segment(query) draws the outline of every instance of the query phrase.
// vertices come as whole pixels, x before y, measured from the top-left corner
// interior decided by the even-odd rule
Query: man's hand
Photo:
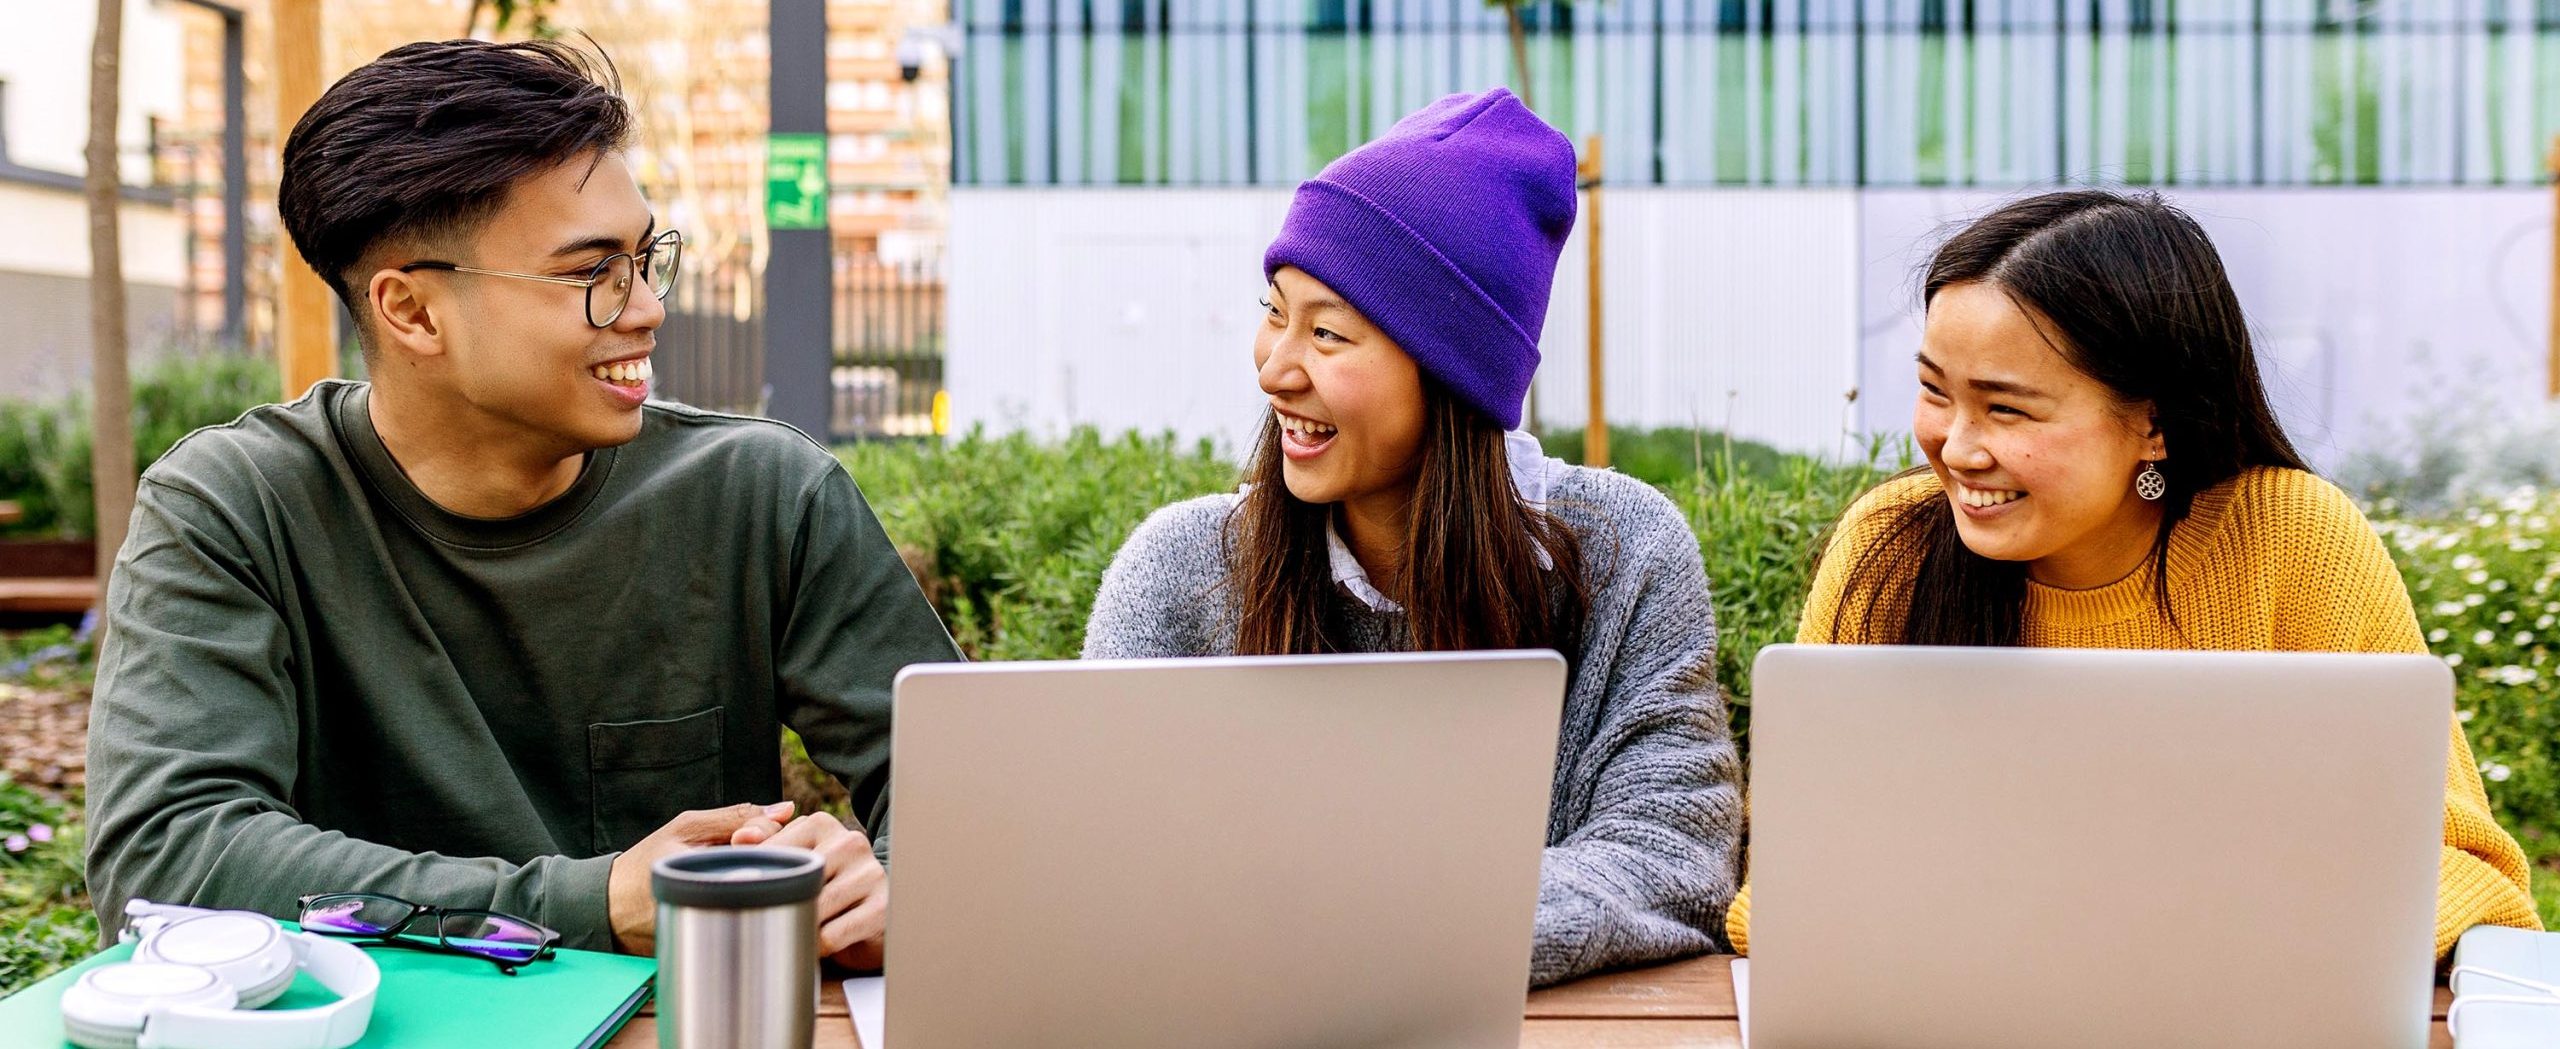
[[[655,903],[651,885],[651,870],[657,860],[697,847],[730,843],[743,829],[776,827],[792,813],[793,803],[782,802],[767,807],[744,803],[717,809],[684,811],[614,859],[609,876],[608,895],[609,919],[617,948],[626,954],[654,954]]]
[[[819,930],[818,954],[856,971],[880,969],[884,962],[887,895],[885,871],[873,853],[870,840],[859,828],[849,828],[830,814],[820,811],[793,821],[777,833],[767,830],[772,824],[760,821],[743,826],[731,836],[730,844],[788,846],[816,850],[824,860],[826,880],[816,901]]]

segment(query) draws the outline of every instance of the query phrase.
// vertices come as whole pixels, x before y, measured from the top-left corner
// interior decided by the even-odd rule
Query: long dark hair
[[[2307,469],[2283,431],[2264,393],[2250,334],[2221,260],[2200,224],[2156,195],[2079,190],[2045,194],[2007,204],[1967,226],[1939,247],[1924,273],[1923,306],[1949,285],[1979,282],[2005,292],[2075,368],[2107,387],[2124,404],[2148,402],[2170,458],[2158,466],[2169,482],[2149,559],[2155,598],[2174,629],[2178,621],[2168,593],[2168,541],[2174,526],[2189,514],[2197,494],[2256,466]],[[2010,646],[2020,640],[2029,567],[1976,555],[1963,544],[1946,499],[1930,499],[1902,508],[1846,578],[1846,595],[1834,615],[1833,634],[1842,637],[1851,605],[1861,605],[1861,636],[1917,645]],[[1875,621],[1898,606],[1900,625]]]
[[[1420,465],[1398,575],[1381,590],[1405,607],[1411,651],[1550,648],[1576,662],[1588,597],[1580,545],[1561,520],[1522,501],[1509,472],[1503,427],[1426,379]],[[1325,536],[1334,507],[1299,501],[1285,487],[1278,420],[1269,416],[1263,424],[1247,477],[1252,486],[1228,521],[1225,536],[1226,583],[1238,612],[1236,652],[1249,655],[1328,653],[1348,650],[1326,612],[1335,589]],[[1553,567],[1540,568],[1540,549]]]

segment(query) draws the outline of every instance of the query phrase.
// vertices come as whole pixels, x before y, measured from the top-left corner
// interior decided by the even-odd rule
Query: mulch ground
[[[0,770],[18,783],[58,797],[79,790],[85,782],[85,747],[90,693],[85,685],[12,683],[0,680]]]

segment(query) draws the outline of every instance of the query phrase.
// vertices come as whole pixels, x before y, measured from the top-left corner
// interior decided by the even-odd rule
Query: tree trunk
[[[90,84],[90,118],[85,177],[91,252],[89,287],[92,325],[92,471],[97,529],[96,572],[102,598],[117,553],[125,537],[135,498],[136,470],[126,323],[126,297],[120,255],[120,180],[117,136],[119,113],[122,0],[97,0]],[[95,639],[103,643],[106,627],[101,614]]]
[[[1521,88],[1519,94],[1524,104],[1534,110],[1535,104],[1523,22],[1517,2],[1505,4],[1509,35],[1515,69]]]
[[[1524,105],[1534,111],[1536,107],[1526,45],[1525,30],[1519,9],[1519,0],[1503,4],[1506,16],[1515,72],[1520,84],[1519,96]],[[1524,397],[1523,412],[1523,428],[1533,433],[1542,431],[1538,418],[1536,393],[1533,385]]]

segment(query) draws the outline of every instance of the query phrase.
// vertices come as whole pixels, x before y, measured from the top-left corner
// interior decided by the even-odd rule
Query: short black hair
[[[350,273],[376,245],[389,241],[433,242],[471,231],[494,211],[514,184],[584,155],[592,162],[627,145],[634,121],[609,58],[549,40],[502,43],[468,40],[408,43],[338,79],[300,118],[285,143],[277,202],[282,223],[306,262],[336,290],[363,328],[365,290],[350,280]]]

